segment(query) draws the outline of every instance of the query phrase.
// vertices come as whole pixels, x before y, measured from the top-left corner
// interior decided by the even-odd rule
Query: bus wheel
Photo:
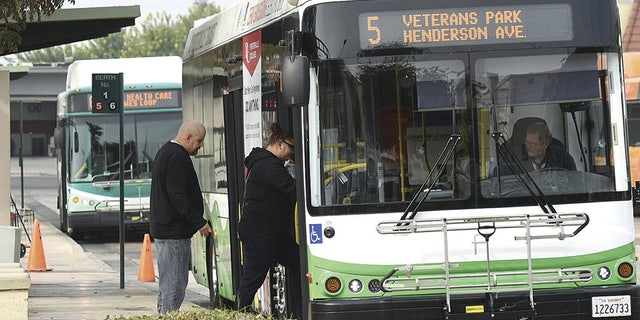
[[[207,275],[209,292],[210,304],[211,309],[215,309],[221,307],[221,299],[218,286],[215,257],[215,252],[214,237],[212,233],[207,237],[206,252],[206,259]]]
[[[64,233],[68,233],[67,218],[66,212],[65,212],[62,210],[61,209],[59,214],[60,220],[60,230]]]
[[[76,229],[67,227],[67,234],[74,240],[79,241],[77,240],[82,240],[85,238],[86,234],[83,232],[79,231]]]
[[[272,270],[272,277],[271,296],[273,301],[272,308],[272,313],[276,319],[289,319],[287,310],[286,281],[286,276],[285,267],[279,264],[277,264]]]

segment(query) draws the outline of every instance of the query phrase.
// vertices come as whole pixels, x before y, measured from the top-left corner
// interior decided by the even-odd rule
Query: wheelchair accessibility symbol
[[[322,238],[322,234],[321,229],[322,231],[322,225],[320,224],[310,224],[309,227],[309,236],[310,244],[320,244],[323,242]]]

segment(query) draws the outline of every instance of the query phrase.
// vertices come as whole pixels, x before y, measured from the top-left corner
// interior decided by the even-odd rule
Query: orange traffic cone
[[[33,235],[31,245],[28,261],[28,263],[26,271],[30,272],[33,271],[50,271],[54,269],[50,268],[46,268],[46,263],[42,241],[40,229],[40,225],[39,220],[35,219],[34,223],[32,235]]]
[[[143,243],[143,247],[142,247],[137,279],[142,282],[155,282],[155,275],[153,261],[151,245],[150,238],[150,234],[145,234]]]

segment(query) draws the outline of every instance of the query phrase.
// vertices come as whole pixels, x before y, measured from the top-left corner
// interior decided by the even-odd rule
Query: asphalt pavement
[[[156,308],[158,287],[157,276],[157,265],[154,256],[154,270],[156,274],[156,282],[138,282],[137,277],[139,257],[125,259],[125,273],[124,288],[120,289],[120,269],[111,267],[92,252],[85,252],[82,246],[62,232],[57,227],[46,221],[39,219],[41,236],[46,266],[53,271],[30,272],[31,284],[28,301],[29,320],[45,320],[62,319],[66,320],[103,319],[107,317],[157,315]],[[55,158],[49,157],[25,157],[21,171],[18,158],[11,157],[11,177],[53,175],[57,174]],[[197,284],[191,275],[186,297],[181,309],[182,311],[200,309],[208,303],[208,289]],[[46,214],[57,213],[55,195],[47,195],[31,194],[28,188],[25,192],[25,204],[30,202],[41,211],[51,211]],[[27,268],[30,247],[21,261],[22,267]],[[142,238],[140,243],[126,245],[142,249]],[[36,220],[41,213],[34,209]]]

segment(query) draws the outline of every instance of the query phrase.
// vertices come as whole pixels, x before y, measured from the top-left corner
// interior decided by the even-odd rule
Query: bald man
[[[204,126],[199,122],[190,120],[183,123],[174,139],[164,144],[158,151],[154,159],[150,201],[150,232],[155,241],[158,268],[159,284],[157,311],[161,314],[179,309],[185,297],[185,292],[188,282],[191,237],[198,231],[203,238],[207,236],[213,231],[203,216],[204,209],[202,195],[194,167],[190,156],[195,155],[202,146],[206,133]]]

